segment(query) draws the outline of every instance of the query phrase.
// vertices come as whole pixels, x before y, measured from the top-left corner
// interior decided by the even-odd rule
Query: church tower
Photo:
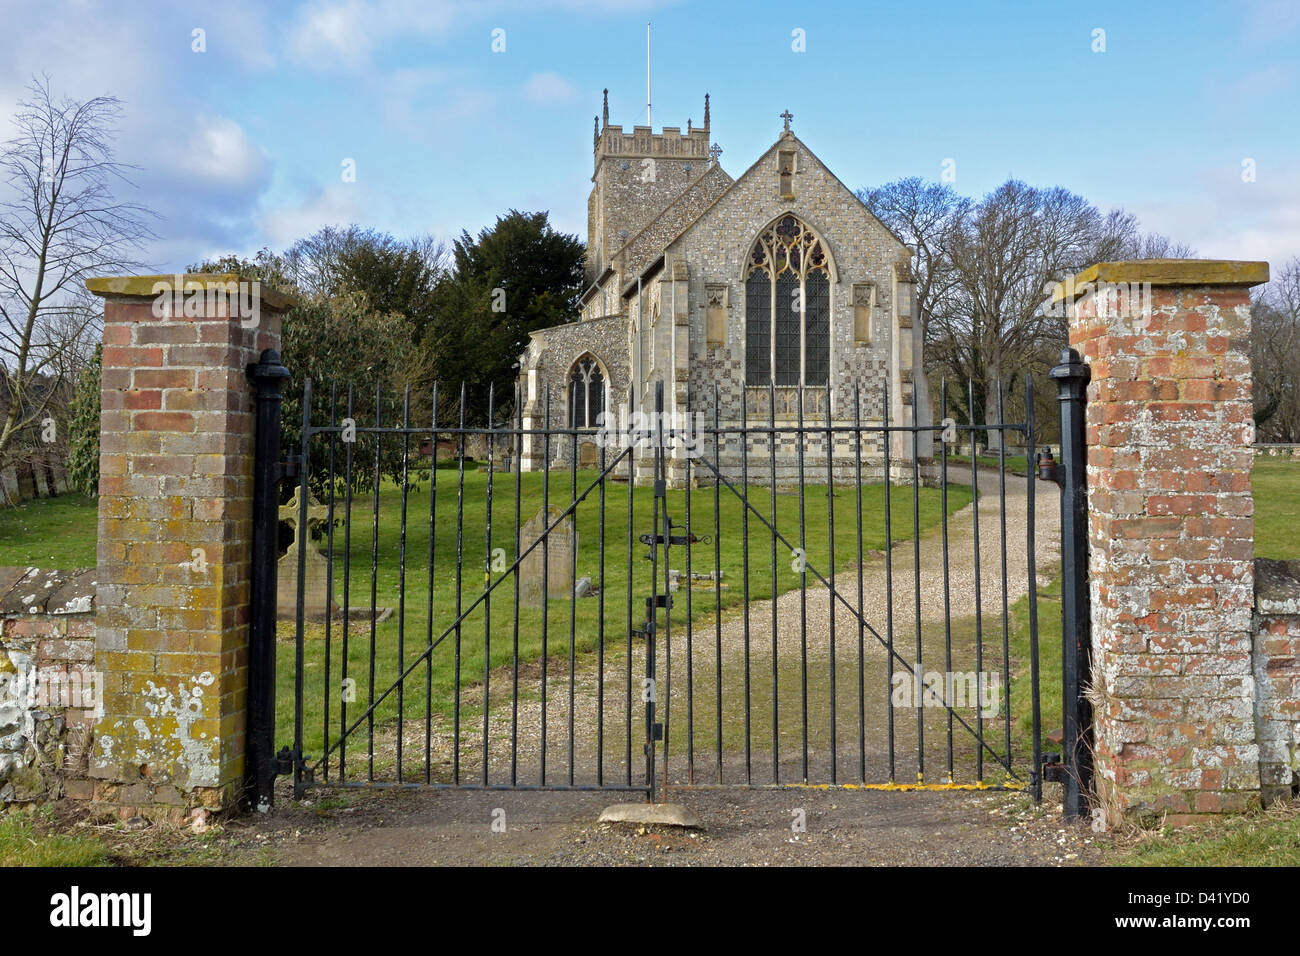
[[[629,133],[620,126],[609,126],[608,90],[604,91],[603,115],[596,120],[593,146],[594,168],[588,211],[587,282],[597,281],[617,251],[706,171],[709,164],[709,97],[705,96],[703,126],[695,127],[690,119],[685,134],[680,127],[666,127],[658,134],[649,126],[634,126]]]

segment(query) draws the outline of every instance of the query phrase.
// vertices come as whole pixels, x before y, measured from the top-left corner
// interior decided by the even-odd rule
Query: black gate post
[[[1088,511],[1086,477],[1086,387],[1090,380],[1090,370],[1073,348],[1061,352],[1061,363],[1051,370],[1050,376],[1058,382],[1061,436],[1062,541],[1063,692],[1064,812],[1067,822],[1085,817],[1092,784],[1092,708],[1083,691],[1091,679],[1090,604],[1088,585]]]
[[[279,351],[268,349],[262,352],[258,363],[248,365],[247,376],[257,386],[251,578],[246,765],[245,775],[247,799],[257,811],[266,812],[273,806],[273,787],[277,769],[274,748],[275,718],[276,629],[279,483],[285,472],[280,459],[282,384],[289,376],[289,371],[281,364]]]

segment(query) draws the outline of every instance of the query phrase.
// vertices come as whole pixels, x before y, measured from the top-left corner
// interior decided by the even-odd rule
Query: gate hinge
[[[1061,753],[1042,753],[1042,781],[1047,782],[1058,782],[1063,783],[1065,779],[1064,766],[1061,762]]]
[[[649,617],[655,608],[671,609],[673,606],[672,596],[669,594],[658,594],[646,598],[647,617]]]
[[[662,722],[655,722],[652,726],[652,739],[656,741],[662,740],[664,736],[664,726]]]
[[[274,478],[277,482],[282,480],[293,479],[297,479],[300,475],[301,460],[300,456],[292,456],[288,458],[275,463],[274,470]]]
[[[659,498],[666,498],[666,481],[662,479],[657,479],[654,484],[654,497]]]
[[[292,774],[294,765],[294,754],[286,744],[276,755],[275,764],[275,772],[277,776],[286,776]]]
[[[1063,485],[1063,474],[1058,463],[1054,458],[1050,448],[1046,448],[1039,451],[1037,461],[1038,476],[1040,480],[1051,482],[1059,486]]]
[[[648,638],[652,636],[654,632],[654,626],[652,622],[647,621],[642,626],[635,626],[631,628],[631,635],[635,637],[644,638]]]

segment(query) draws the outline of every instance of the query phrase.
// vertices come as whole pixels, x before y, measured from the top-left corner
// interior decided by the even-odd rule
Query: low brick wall
[[[1262,798],[1267,803],[1300,795],[1300,561],[1256,560],[1256,598],[1252,663],[1257,691],[1255,710],[1256,737],[1258,741]]]
[[[96,570],[66,571],[29,568],[0,568],[0,805],[65,797],[91,798],[94,789],[87,775],[89,748],[96,712],[102,708],[102,680],[94,667]]]

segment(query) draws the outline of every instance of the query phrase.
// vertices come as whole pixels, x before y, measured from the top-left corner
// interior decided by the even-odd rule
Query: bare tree
[[[878,219],[907,245],[912,254],[913,275],[916,281],[915,308],[925,338],[933,304],[948,295],[954,276],[944,243],[954,225],[970,209],[971,201],[959,195],[948,184],[928,183],[917,177],[909,177],[869,190],[859,190],[857,195]]]
[[[998,422],[1000,382],[1006,413],[1023,414],[1023,373],[1041,373],[1054,363],[1068,336],[1064,318],[1041,308],[1051,284],[1094,262],[1122,259],[1188,256],[1191,252],[1162,236],[1142,233],[1135,216],[1117,208],[1104,214],[1084,198],[1061,187],[1039,189],[1011,179],[976,203],[959,195],[951,187],[911,178],[859,193],[860,199],[912,249],[917,285],[917,309],[925,336],[927,369],[933,388],[947,387],[947,406],[957,417],[976,422]],[[1045,393],[1041,412],[1051,411]]]
[[[115,199],[114,187],[129,186],[128,165],[113,161],[114,125],[121,111],[120,100],[102,96],[85,101],[59,100],[52,95],[48,76],[33,80],[13,119],[18,132],[0,151],[0,170],[11,198],[0,204],[0,353],[7,405],[0,431],[0,461],[7,463],[20,455],[19,447],[34,448],[33,434],[48,438],[48,429],[40,427],[56,403],[69,392],[69,380],[89,354],[100,313],[97,303],[85,292],[84,280],[95,275],[140,271],[136,257],[143,241],[153,235],[144,223],[151,213],[141,206]]]
[[[1252,340],[1254,415],[1259,440],[1267,442],[1300,443],[1300,257],[1293,256],[1252,301]]]

